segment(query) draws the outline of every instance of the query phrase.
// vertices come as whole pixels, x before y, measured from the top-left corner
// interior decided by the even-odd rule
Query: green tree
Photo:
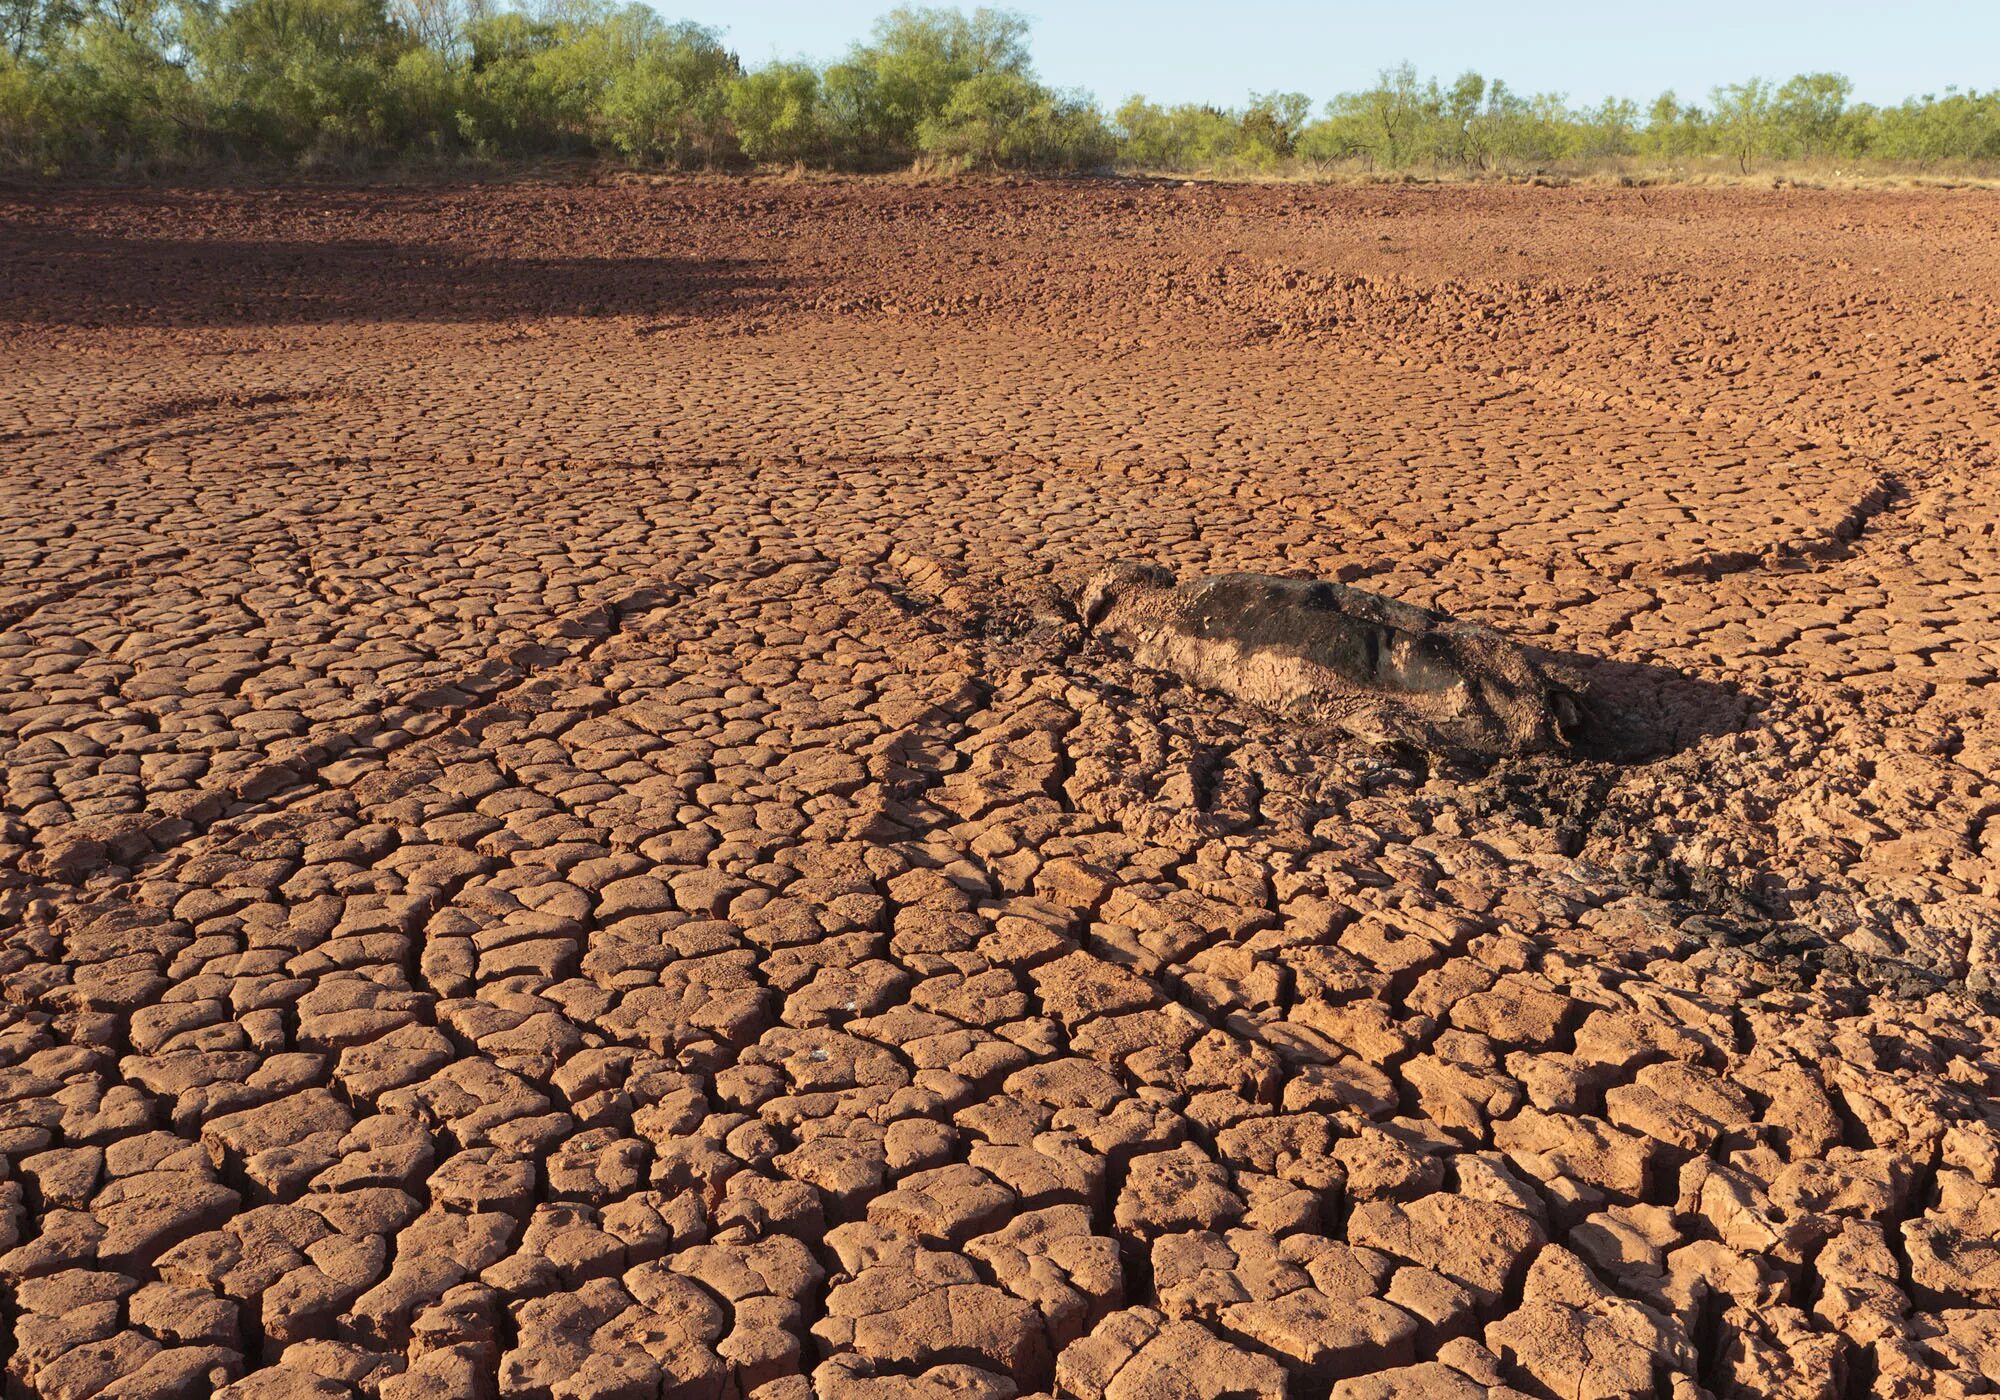
[[[1246,152],[1257,152],[1253,158],[1262,163],[1281,158],[1294,156],[1298,138],[1309,120],[1311,107],[1310,100],[1305,94],[1279,92],[1253,93],[1239,123]]]
[[[1255,144],[1247,133],[1245,115],[1206,105],[1182,104],[1167,109],[1135,95],[1112,116],[1125,163],[1136,168],[1163,170],[1199,170],[1268,163],[1278,157],[1271,146]]]
[[[1681,105],[1675,92],[1669,90],[1659,95],[1649,109],[1646,122],[1635,143],[1641,152],[1658,158],[1677,159],[1699,154],[1710,148],[1711,134],[1708,129],[1705,116],[1699,108]]]
[[[1752,78],[1744,82],[1715,89],[1711,97],[1711,126],[1720,150],[1737,162],[1740,171],[1747,173],[1753,161],[1769,153],[1776,133],[1771,84],[1760,78]]]
[[[956,165],[1093,167],[1112,157],[1137,168],[1245,170],[1301,159],[1317,169],[1355,158],[1378,168],[1526,169],[1640,153],[1666,160],[1724,154],[1746,172],[1764,157],[1867,158],[1924,166],[2000,161],[2000,93],[1948,89],[1884,108],[1853,104],[1849,80],[1835,73],[1800,73],[1777,87],[1758,79],[1717,89],[1708,111],[1663,92],[1645,113],[1621,97],[1573,107],[1561,94],[1522,95],[1472,70],[1443,85],[1405,63],[1383,71],[1370,89],[1336,95],[1315,118],[1303,93],[1252,92],[1241,108],[1129,99],[1109,122],[1087,95],[1052,91],[1032,71],[1026,21],[1008,10],[894,9],[832,66],[775,62],[746,75],[713,30],[664,19],[633,0],[0,0],[0,165],[16,170],[119,169],[223,157],[309,161],[465,151],[496,159],[545,152],[616,152],[633,161],[689,165],[749,158],[883,169],[924,154]]]
[[[4,44],[6,54],[17,63],[52,59],[61,48],[72,30],[83,21],[84,7],[75,0],[0,0],[0,44]]]
[[[726,112],[744,156],[756,161],[803,161],[820,157],[827,142],[820,107],[820,76],[809,64],[780,62],[744,74],[731,82],[726,95]]]
[[[1983,94],[1947,88],[1941,96],[1928,94],[1880,112],[1870,139],[1870,151],[1883,158],[1928,167],[1945,162],[2000,159],[2000,88]]]
[[[1603,158],[1630,155],[1636,150],[1639,119],[1637,104],[1629,99],[1609,97],[1595,107],[1582,109],[1576,114],[1577,138],[1574,154],[1584,158]]]
[[[60,116],[49,89],[47,75],[7,55],[0,55],[0,168],[54,174],[60,167],[48,158],[47,137],[60,126]]]
[[[550,27],[552,41],[534,51],[529,61],[535,84],[545,94],[565,128],[594,141],[603,138],[604,105],[612,85],[638,65],[667,29],[657,12],[638,2],[618,7],[570,5],[564,18],[552,10],[541,22]]]
[[[587,106],[559,82],[548,58],[562,43],[563,31],[556,23],[534,19],[520,11],[506,11],[475,20],[466,27],[465,42],[468,52],[463,93],[456,117],[457,134],[476,149],[493,153],[535,153],[582,146],[588,136]]]
[[[1375,87],[1344,100],[1368,129],[1367,148],[1378,165],[1397,170],[1409,163],[1418,146],[1419,127],[1422,123],[1424,94],[1413,66],[1406,62],[1392,69],[1383,70]]]
[[[1456,80],[1451,88],[1438,93],[1431,122],[1436,135],[1426,140],[1434,158],[1455,162],[1472,169],[1488,170],[1503,166],[1542,163],[1551,158],[1551,143],[1546,128],[1549,98],[1528,100],[1513,92],[1504,81],[1469,72]]]
[[[389,0],[389,15],[416,43],[446,58],[462,58],[467,31],[493,11],[487,0]]]
[[[202,155],[206,128],[202,101],[183,67],[166,56],[178,45],[177,13],[151,0],[132,0],[121,5],[95,5],[64,35],[58,49],[22,63],[0,56],[0,158],[12,166],[53,172],[78,167],[123,170]]]
[[[884,106],[877,71],[868,61],[852,58],[829,67],[821,78],[821,105],[824,130],[835,163],[854,168],[882,167],[908,157],[914,133],[899,129]]]
[[[1772,120],[1788,151],[1812,159],[1838,153],[1850,144],[1852,127],[1848,106],[1853,83],[1843,75],[1826,72],[1795,75],[1778,88],[1772,100]]]
[[[1329,102],[1322,117],[1308,124],[1300,133],[1295,144],[1297,156],[1311,164],[1316,172],[1322,172],[1335,162],[1351,159],[1367,150],[1366,135],[1358,129],[1358,123],[1354,117],[1340,111],[1338,102]]]
[[[1169,123],[1165,109],[1136,93],[1118,107],[1112,116],[1113,127],[1119,143],[1122,156],[1128,164],[1143,169],[1170,169],[1168,141]]]
[[[1487,81],[1478,72],[1468,71],[1459,76],[1444,93],[1441,114],[1445,130],[1441,144],[1453,161],[1469,168],[1486,169],[1491,159],[1490,138],[1482,118],[1487,89]]]
[[[943,110],[919,125],[919,146],[925,153],[974,167],[1088,168],[1107,161],[1114,147],[1102,118],[1086,96],[1054,93],[1019,72],[1000,71],[981,74],[956,85]]]
[[[214,105],[221,130],[245,155],[265,150],[287,155],[346,155],[393,148],[400,133],[389,74],[412,41],[388,16],[383,0],[241,0],[222,11],[192,11],[186,39],[192,63]]]
[[[727,90],[739,72],[736,56],[722,46],[718,32],[689,21],[652,30],[643,37],[631,62],[613,72],[598,103],[598,115],[610,143],[633,162],[663,161],[672,164],[713,163],[724,153]]]
[[[893,10],[876,23],[871,44],[855,46],[846,64],[869,72],[866,84],[843,78],[853,97],[866,96],[868,111],[854,113],[858,125],[877,132],[905,154],[916,149],[918,127],[927,119],[939,117],[960,84],[985,75],[1032,76],[1027,46],[1028,22],[1013,12],[981,8],[970,13],[940,8],[906,7]]]

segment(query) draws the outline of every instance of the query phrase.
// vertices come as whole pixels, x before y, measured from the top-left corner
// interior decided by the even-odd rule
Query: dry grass
[[[1616,160],[1574,163],[1544,168],[1477,171],[1449,168],[1391,171],[1349,164],[1319,169],[1301,161],[1270,168],[1224,166],[1192,170],[1121,168],[1118,173],[1133,178],[1242,184],[1302,183],[1341,186],[1398,185],[1520,185],[1562,187],[1646,187],[1676,185],[1722,188],[1901,189],[2000,189],[2000,167],[1986,166],[1926,170],[1885,164],[1863,165],[1797,161],[1759,163],[1744,171],[1722,157],[1673,164],[1624,157]]]
[[[1879,163],[1862,165],[1799,161],[1758,163],[1746,172],[1724,157],[1710,157],[1676,163],[1629,158],[1532,168],[1473,171],[1447,167],[1393,171],[1346,163],[1320,169],[1300,160],[1273,167],[1221,165],[1188,170],[1120,165],[1089,173],[968,171],[922,162],[899,169],[863,172],[819,169],[796,163],[702,170],[642,170],[598,158],[553,156],[519,160],[490,160],[464,156],[347,164],[327,163],[308,170],[249,162],[135,167],[56,177],[0,171],[0,188],[112,188],[162,186],[217,189],[298,185],[412,187],[531,183],[642,186],[760,182],[809,185],[877,184],[924,187],[974,183],[1017,184],[1023,181],[1117,179],[1170,183],[1253,185],[1301,184],[1336,187],[1407,186],[1513,186],[1615,188],[1682,186],[1714,188],[1853,190],[2000,190],[2000,165],[1967,165],[1928,169]]]

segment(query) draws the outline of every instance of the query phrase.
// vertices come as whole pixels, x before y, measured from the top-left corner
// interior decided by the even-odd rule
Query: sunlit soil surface
[[[641,186],[0,195],[0,1343],[10,1395],[748,1400],[1393,1396],[1961,1396],[2000,1387],[2000,712],[2000,197],[1990,194],[706,183]],[[1076,623],[1074,589],[1120,557],[1198,577],[1239,570],[1333,579],[1493,626],[1590,670],[1639,740],[1627,751],[1466,766],[1279,719],[1148,670]]]

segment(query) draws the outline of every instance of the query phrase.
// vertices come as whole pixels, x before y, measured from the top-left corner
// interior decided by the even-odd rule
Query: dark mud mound
[[[1405,744],[1452,756],[1487,757],[1563,752],[1588,740],[1597,719],[1586,697],[1559,678],[1538,653],[1490,629],[1337,583],[1235,573],[1180,586],[1164,568],[1118,563],[1092,577],[1078,603],[1085,626],[1127,649],[1139,663],[1274,712],[1301,715],[1373,742]]]

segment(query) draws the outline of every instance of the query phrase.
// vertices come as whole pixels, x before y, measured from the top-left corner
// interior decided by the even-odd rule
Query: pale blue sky
[[[1669,86],[1695,100],[1717,84],[1753,75],[1781,78],[1795,72],[1828,69],[1849,74],[1861,100],[1885,103],[1945,87],[2000,88],[2000,0],[1658,0],[1629,8],[1612,0],[1560,0],[1534,5],[1452,0],[1381,0],[1311,4],[1301,0],[1163,0],[1124,4],[1103,0],[1027,0],[1010,6],[1032,19],[1037,70],[1052,85],[1085,87],[1111,105],[1137,91],[1159,100],[1240,103],[1250,89],[1304,90],[1316,100],[1369,84],[1377,70],[1408,57],[1423,72],[1449,77],[1469,68],[1506,79],[1518,92],[1558,91],[1581,103],[1616,94],[1645,101]],[[747,64],[800,56],[823,62],[838,56],[892,4],[885,0],[651,0],[665,15],[717,25]]]

